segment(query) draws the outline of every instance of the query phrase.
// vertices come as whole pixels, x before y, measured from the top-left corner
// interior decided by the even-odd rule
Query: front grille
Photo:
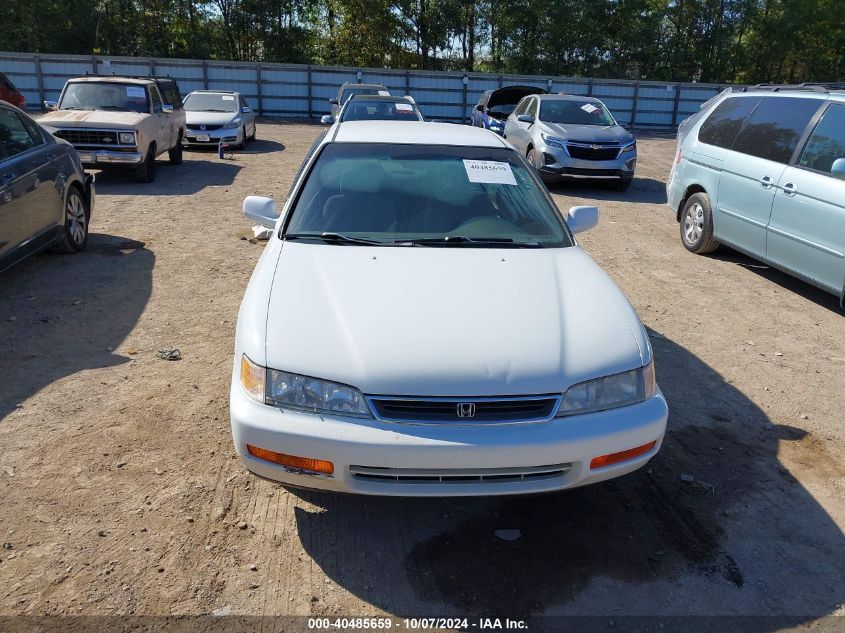
[[[565,477],[572,465],[567,463],[544,466],[466,469],[426,469],[373,467],[354,465],[348,468],[353,479],[378,483],[411,484],[497,484],[550,480]]]
[[[117,147],[119,145],[118,132],[114,131],[85,129],[61,129],[53,134],[57,137],[63,139],[75,146]]]
[[[556,410],[560,398],[556,396],[535,396],[496,398],[402,398],[373,396],[370,400],[377,417],[385,421],[400,422],[442,424],[480,424],[511,423],[537,421],[550,418]],[[459,415],[459,410],[463,406],[463,415]]]
[[[604,161],[616,159],[619,153],[620,147],[618,144],[607,145],[599,143],[591,144],[576,144],[571,142],[567,144],[567,151],[572,158],[579,159],[597,161]]]
[[[214,131],[220,129],[223,125],[206,125],[202,126],[198,124],[194,125],[187,125],[187,129],[195,132]]]
[[[593,177],[614,177],[619,176],[619,171],[612,169],[597,169],[577,168],[567,167],[563,173],[575,176],[577,175]]]

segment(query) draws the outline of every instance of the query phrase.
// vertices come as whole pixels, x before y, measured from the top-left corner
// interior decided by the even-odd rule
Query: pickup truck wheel
[[[156,158],[156,148],[154,144],[151,144],[148,149],[145,160],[137,169],[136,175],[139,182],[146,183],[150,183],[155,180],[156,170],[155,160]]]
[[[180,131],[177,141],[176,145],[168,151],[169,163],[172,165],[177,165],[181,164],[183,160],[183,155],[182,134]]]
[[[59,239],[52,248],[54,252],[70,254],[84,250],[87,244],[90,213],[85,202],[85,198],[77,186],[72,186],[68,194],[64,210],[64,229]]]
[[[683,245],[691,252],[698,254],[706,254],[715,251],[720,244],[713,236],[712,208],[709,197],[706,193],[696,193],[688,198],[681,214],[680,225],[680,234]]]

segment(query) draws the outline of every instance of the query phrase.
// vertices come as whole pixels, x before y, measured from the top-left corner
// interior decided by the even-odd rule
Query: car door
[[[33,231],[30,215],[41,212],[40,206],[45,198],[45,191],[53,187],[51,182],[44,183],[40,182],[37,154],[38,143],[24,124],[23,118],[12,108],[0,107],[0,260],[15,257],[13,251],[32,237]]]
[[[831,172],[834,160],[845,159],[845,103],[830,103],[813,129],[795,162],[784,170],[778,183],[768,229],[767,258],[774,263],[784,267],[838,294],[845,289],[845,180],[834,178]]]
[[[240,94],[238,97],[239,103],[240,115],[249,136],[253,136],[255,132],[255,115],[251,107],[246,102]]]
[[[507,138],[515,148],[523,154],[527,154],[527,146],[530,141],[530,137],[527,129],[529,124],[519,121],[518,117],[523,114],[527,114],[532,101],[532,97],[524,97],[512,114],[508,119],[506,126],[506,132]]]
[[[716,205],[718,217],[714,223],[716,238],[762,259],[766,256],[767,230],[777,185],[805,129],[821,103],[818,99],[799,96],[766,96],[761,99],[741,128],[724,160]]]
[[[34,143],[34,148],[27,153],[26,166],[34,174],[28,218],[30,231],[34,236],[52,229],[64,222],[64,188],[62,184],[66,176],[67,160],[61,147],[32,120],[23,114],[18,115]]]
[[[148,86],[152,115],[155,121],[156,133],[157,152],[161,153],[172,146],[171,116],[163,111],[162,107],[163,103],[157,87],[153,85]]]

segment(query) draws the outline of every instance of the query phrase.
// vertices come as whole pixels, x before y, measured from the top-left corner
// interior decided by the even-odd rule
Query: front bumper
[[[226,144],[232,144],[234,145],[242,143],[242,128],[233,128],[235,129],[200,130],[187,128],[183,140],[183,145],[189,146],[193,145],[202,146],[218,146],[221,140]]]
[[[112,164],[121,165],[138,165],[142,163],[144,159],[143,153],[137,152],[127,152],[108,150],[77,149],[80,160],[84,166],[100,166]]]
[[[565,149],[541,143],[536,149],[539,153],[540,166],[538,172],[543,180],[549,182],[556,182],[564,178],[578,179],[583,178],[611,180],[631,180],[634,176],[637,158],[637,151],[626,152],[611,160],[589,160],[572,158]]]
[[[620,476],[642,467],[660,449],[669,410],[661,393],[642,403],[612,410],[537,423],[485,426],[449,426],[382,422],[378,420],[321,416],[261,405],[248,397],[237,382],[232,385],[230,400],[231,424],[235,448],[245,467],[256,475],[293,486],[359,494],[402,496],[475,496],[537,493],[571,488]],[[335,472],[329,476],[303,473],[254,457],[247,452],[246,444],[285,454],[332,461]],[[656,445],[645,454],[617,464],[591,470],[589,461],[598,456],[627,450],[656,441]],[[559,475],[514,481],[510,476],[496,480],[495,471],[519,470],[562,464],[567,469]],[[360,476],[361,470],[376,473],[384,469],[424,470],[426,478],[396,481]],[[480,469],[495,476],[489,479],[436,481],[438,473],[476,472]]]

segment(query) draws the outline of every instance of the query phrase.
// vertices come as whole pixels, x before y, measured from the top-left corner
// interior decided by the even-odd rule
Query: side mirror
[[[260,196],[248,196],[244,199],[243,206],[243,212],[245,217],[256,222],[262,226],[273,229],[279,216],[275,202],[272,198]]]
[[[323,124],[329,125],[333,124],[334,120],[332,115],[328,114],[321,116],[320,122]]]
[[[46,110],[50,111],[54,111],[58,109],[58,105],[56,101],[49,101],[45,100],[44,102],[44,106]]]
[[[570,229],[574,233],[580,233],[594,228],[599,223],[599,212],[597,206],[574,206],[569,209],[567,223]]]
[[[329,101],[330,104],[334,105],[338,105],[339,102],[337,98],[330,98]]]
[[[244,106],[241,110],[242,113],[248,113],[252,112],[252,108],[248,106]]]
[[[831,173],[833,177],[841,180],[845,180],[845,158],[839,158],[834,161],[831,168]]]
[[[162,110],[160,110],[164,113],[169,113],[167,114],[173,113],[174,109],[173,105],[167,104],[163,104],[162,106]]]
[[[533,116],[528,114],[522,114],[517,117],[518,121],[525,123],[533,124],[535,120]]]

